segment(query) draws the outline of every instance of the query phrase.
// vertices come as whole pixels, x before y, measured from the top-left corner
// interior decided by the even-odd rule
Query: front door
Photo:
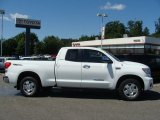
[[[83,51],[82,68],[82,82],[81,87],[86,88],[108,88],[109,84],[113,81],[114,77],[113,65],[114,64],[105,62],[108,58],[109,59],[106,55],[99,51],[95,50],[84,49]]]

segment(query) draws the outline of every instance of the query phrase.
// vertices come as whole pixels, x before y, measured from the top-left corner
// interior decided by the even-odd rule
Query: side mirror
[[[106,60],[106,63],[111,64],[113,63],[113,61],[109,59],[110,60]]]
[[[102,61],[106,62],[104,63],[112,64],[113,62],[111,59],[106,56],[102,56]]]

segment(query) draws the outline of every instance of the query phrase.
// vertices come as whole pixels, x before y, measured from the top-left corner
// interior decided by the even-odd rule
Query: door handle
[[[83,68],[88,69],[91,67],[88,65],[84,65]]]
[[[121,67],[117,67],[114,69],[119,70],[121,69]]]

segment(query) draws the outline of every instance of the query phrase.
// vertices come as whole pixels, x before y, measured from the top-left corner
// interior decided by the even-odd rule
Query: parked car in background
[[[27,57],[20,57],[20,60],[50,60],[50,58],[49,57],[39,56],[29,56]]]
[[[41,57],[34,56],[30,56],[28,57],[20,57],[20,60],[39,60],[40,58]]]
[[[129,61],[138,62],[146,65],[150,67],[151,71],[151,74],[153,78],[154,82],[160,82],[160,56],[156,55],[114,55],[122,61]]]
[[[0,72],[4,72],[5,71],[4,64],[6,60],[15,60],[17,58],[13,57],[0,57]]]
[[[4,58],[1,57],[0,60],[0,71],[4,71]]]

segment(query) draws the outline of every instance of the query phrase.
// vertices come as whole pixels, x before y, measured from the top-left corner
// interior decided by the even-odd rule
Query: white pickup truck
[[[23,95],[28,97],[37,95],[42,88],[49,87],[72,88],[90,88],[103,89],[116,90],[122,99],[127,100],[134,100],[138,98],[143,90],[150,90],[153,86],[153,80],[151,76],[150,69],[148,66],[139,63],[131,62],[124,61],[122,62],[110,54],[102,50],[97,48],[87,47],[63,47],[59,52],[55,61],[36,61],[14,60],[6,61],[5,65],[6,71],[3,80],[8,83],[14,84],[17,89],[20,90]]]

